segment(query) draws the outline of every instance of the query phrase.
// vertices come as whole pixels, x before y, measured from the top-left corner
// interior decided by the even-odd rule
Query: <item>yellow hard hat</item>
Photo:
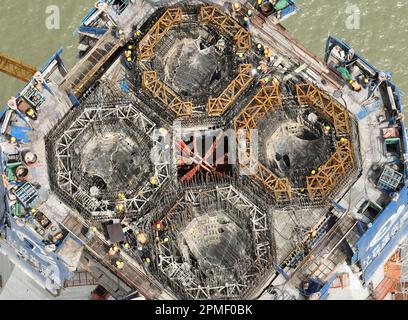
[[[248,21],[249,19],[246,15],[244,18],[244,21]]]
[[[124,245],[125,249],[129,249],[130,247],[129,243],[125,243]]]
[[[151,260],[150,258],[146,258],[145,260],[148,264],[149,262],[150,264]]]
[[[116,207],[118,211],[123,211],[124,207],[123,204],[119,203],[119,205],[118,203]]]
[[[257,48],[260,49],[262,48],[262,44],[258,43],[260,44],[257,44]]]
[[[316,170],[312,170],[311,174],[314,175],[316,174]]]
[[[258,0],[258,4],[261,5],[263,2],[263,0]]]
[[[27,114],[31,116],[33,116],[35,113],[34,109],[31,108],[27,110]]]
[[[11,137],[11,139],[10,139],[12,143],[16,142],[16,138],[15,137]]]
[[[155,176],[154,176],[149,179],[151,180],[149,180],[152,185],[157,185],[158,183],[158,178]]]
[[[34,207],[31,211],[32,213],[36,213],[37,211]]]

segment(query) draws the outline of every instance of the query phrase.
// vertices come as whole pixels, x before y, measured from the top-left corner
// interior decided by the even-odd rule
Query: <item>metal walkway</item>
[[[86,225],[73,215],[69,214],[63,221],[62,225],[68,230],[82,241],[90,252],[102,262],[110,270],[130,286],[141,293],[146,299],[153,300],[157,298],[162,294],[162,290],[156,283],[154,279],[149,277],[140,270],[132,262],[122,255],[121,258],[125,263],[124,269],[119,270],[113,265],[112,260],[108,253],[109,244],[97,236],[95,236],[91,239],[87,239],[84,235],[83,230],[88,229]]]
[[[339,247],[349,236],[355,226],[357,225],[358,221],[355,221],[346,214],[341,218],[340,218],[327,234],[325,238],[311,251],[301,264],[291,276],[292,281],[302,281],[310,277],[318,279],[322,281],[326,281],[340,262],[346,260],[346,255]]]
[[[78,97],[82,94],[89,82],[102,67],[117,51],[122,45],[121,41],[113,36],[111,30],[108,30],[96,44],[79,63],[76,64],[65,77],[61,85],[62,88],[67,91],[73,93]]]

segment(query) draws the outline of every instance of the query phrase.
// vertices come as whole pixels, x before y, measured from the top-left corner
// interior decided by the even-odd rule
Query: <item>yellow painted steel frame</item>
[[[239,115],[235,118],[234,123],[235,130],[244,129],[250,130],[251,129],[255,129],[257,126],[257,120],[265,116],[270,110],[274,111],[276,106],[282,107],[282,102],[279,90],[278,82],[273,82],[273,84],[261,88],[248,105],[241,111]]]
[[[297,84],[296,88],[298,100],[300,104],[306,103],[315,108],[319,112],[328,118],[333,122],[336,132],[337,136],[348,136],[350,132],[350,120],[349,115],[346,110],[330,97],[329,97],[317,88],[311,84]]]
[[[249,32],[244,28],[233,18],[218,8],[214,6],[203,6],[200,10],[200,20],[203,22],[207,22],[211,23],[215,25],[222,31],[232,37],[236,44],[237,53],[244,53],[251,48],[251,37]]]
[[[317,174],[312,176],[307,177],[307,188],[310,199],[326,196],[331,189],[339,182],[340,178],[352,168],[354,163],[352,146],[350,140],[343,137],[350,137],[350,118],[347,110],[317,88],[311,84],[298,84],[296,88],[299,104],[308,104],[333,122],[337,137],[342,137],[336,147],[336,151],[326,163],[322,166]]]
[[[273,111],[278,107],[282,107],[282,102],[279,90],[279,85],[276,80],[272,84],[261,88],[251,101],[234,120],[234,127],[236,131],[243,129],[246,129],[247,148],[248,146],[247,153],[249,157],[251,155],[250,142],[250,129],[256,129],[258,120],[265,116],[269,111]],[[276,201],[289,201],[292,197],[292,193],[291,186],[287,178],[280,178],[259,162],[257,164],[257,170],[253,177],[256,180],[263,184],[273,195]]]
[[[31,80],[34,75],[38,70],[37,69],[22,62],[9,57],[1,53],[0,54],[0,71],[6,74],[16,78],[22,81],[27,82]]]
[[[239,66],[239,73],[236,78],[232,81],[218,98],[210,98],[208,104],[208,112],[210,116],[219,116],[225,113],[228,109],[245,89],[249,86],[253,78],[252,73],[252,64],[244,64]]]
[[[156,71],[144,71],[142,77],[142,89],[148,90],[152,93],[153,97],[161,101],[162,103],[179,117],[192,116],[192,108],[193,106],[191,102],[183,102],[174,92],[158,79]]]
[[[140,42],[138,48],[138,60],[150,60],[154,55],[154,48],[157,44],[170,29],[175,25],[183,21],[183,14],[181,8],[173,8],[167,10],[147,33]]]
[[[307,187],[310,199],[313,199],[326,196],[327,194],[338,181],[344,175],[353,167],[354,162],[352,154],[352,149],[351,142],[345,138],[337,143],[337,147],[336,151],[328,161],[322,166],[317,174],[307,178]]]

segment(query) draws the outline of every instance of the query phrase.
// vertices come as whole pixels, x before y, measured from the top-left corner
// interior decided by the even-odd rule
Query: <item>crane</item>
[[[38,70],[36,68],[26,64],[21,61],[12,58],[0,52],[0,71],[6,74],[14,77],[25,82],[29,82]]]

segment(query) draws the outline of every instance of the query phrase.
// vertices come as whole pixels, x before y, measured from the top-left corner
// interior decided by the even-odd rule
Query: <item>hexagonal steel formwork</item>
[[[276,202],[281,205],[290,205],[293,201],[298,202],[306,206],[312,205],[317,206],[327,202],[334,198],[337,192],[343,189],[345,184],[350,183],[350,177],[358,170],[353,145],[355,136],[352,132],[353,126],[351,119],[345,108],[312,85],[306,84],[295,84],[298,104],[290,103],[287,107],[282,101],[279,82],[275,79],[272,84],[261,88],[254,97],[238,115],[234,120],[234,128],[239,136],[243,131],[246,139],[246,157],[254,169],[250,176],[270,191]],[[288,124],[285,132],[290,133],[291,129],[298,129],[300,120],[302,126],[318,133],[318,128],[310,127],[310,120],[306,118],[301,114],[311,114],[310,110],[314,112],[314,122],[323,126],[324,134],[328,139],[324,150],[333,154],[329,157],[323,154],[319,163],[312,159],[308,159],[314,164],[314,168],[308,168],[306,164],[301,173],[293,174],[297,181],[296,185],[286,174],[281,172],[277,173],[262,161],[253,159],[253,151],[251,145],[251,130],[260,129],[263,136],[265,130],[277,131],[273,127],[289,121],[293,121],[292,127]],[[247,169],[248,163],[241,163],[241,169]],[[299,153],[294,160],[300,161]],[[262,155],[260,160],[265,160],[266,156]],[[287,137],[282,136],[286,141]]]
[[[128,216],[137,215],[153,196],[169,178],[169,162],[165,160],[161,141],[154,138],[153,131],[157,125],[138,108],[137,104],[142,102],[125,97],[119,98],[110,95],[101,84],[95,91],[82,105],[81,109],[77,109],[67,115],[46,138],[51,184],[52,189],[70,206],[77,209],[86,219],[95,220],[103,220]],[[150,158],[151,150],[155,150],[153,163]],[[96,99],[102,93],[104,99]]]
[[[165,203],[157,203],[157,209],[142,222],[148,239],[153,241],[142,254],[144,259],[151,257],[152,262],[149,266],[149,271],[157,277],[162,283],[166,283],[179,298],[188,299],[249,299],[254,297],[257,288],[273,268],[274,256],[274,242],[266,207],[255,195],[248,196],[242,186],[238,188],[232,184],[223,183],[183,189],[166,198]]]
[[[137,43],[139,61],[135,64],[142,75],[141,88],[148,93],[158,102],[178,118],[185,117],[190,117],[198,113],[206,113],[211,116],[221,116],[229,109],[253,82],[253,65],[249,63],[237,63],[237,53],[243,53],[249,50],[252,45],[250,33],[234,19],[217,7],[196,5],[172,8],[168,8],[146,32],[142,39]],[[144,25],[150,25],[150,18]]]

